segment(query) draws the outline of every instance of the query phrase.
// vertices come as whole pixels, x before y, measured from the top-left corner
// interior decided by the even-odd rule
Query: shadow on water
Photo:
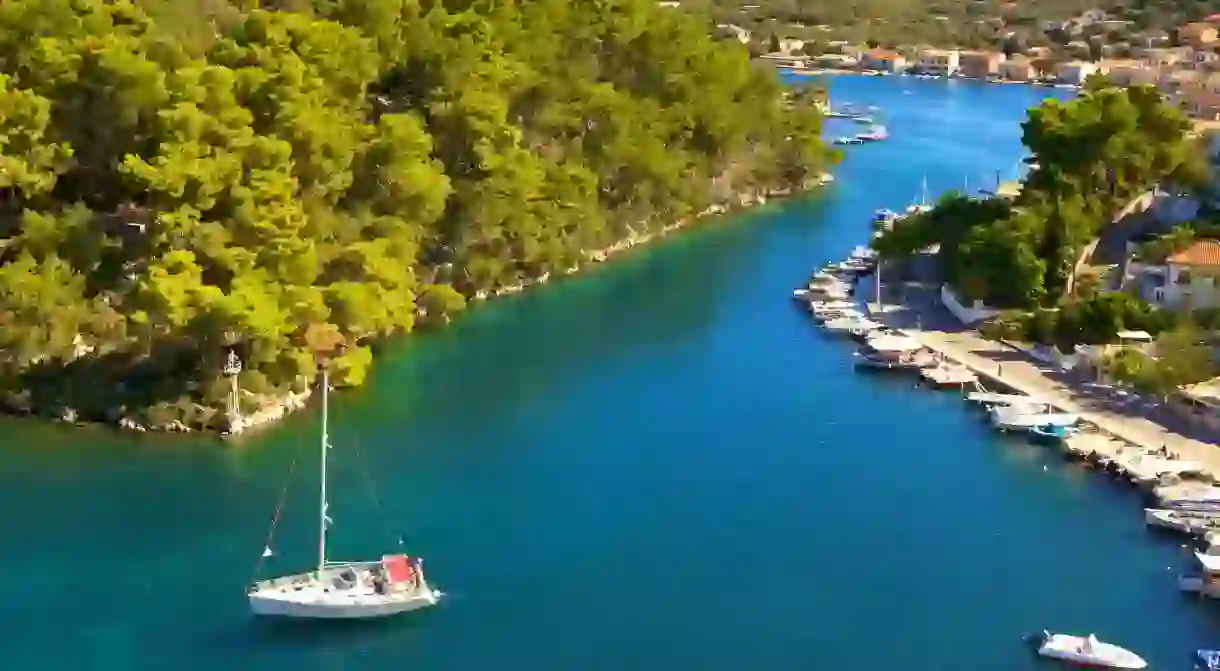
[[[428,622],[428,613],[412,613],[409,617],[388,617],[365,620],[322,620],[251,617],[246,627],[225,632],[222,641],[215,642],[236,648],[251,647],[289,647],[293,648],[332,645],[339,641],[345,645],[352,644],[369,643],[390,638],[401,638],[426,629]]]
[[[419,420],[429,422],[439,407],[492,416],[514,406],[526,406],[560,386],[614,372],[617,362],[654,353],[659,356],[681,346],[689,338],[702,336],[727,306],[720,295],[734,285],[750,257],[750,247],[762,244],[763,237],[751,233],[750,226],[769,224],[764,213],[702,223],[700,233],[659,242],[665,249],[640,249],[609,263],[617,268],[596,268],[586,275],[563,279],[546,289],[498,299],[469,312],[449,329],[413,335],[388,346],[369,385],[337,399],[339,422],[357,422],[375,415],[392,415],[406,408],[429,409]],[[489,378],[486,371],[494,371],[495,385],[466,383]],[[400,410],[386,410],[387,400]]]

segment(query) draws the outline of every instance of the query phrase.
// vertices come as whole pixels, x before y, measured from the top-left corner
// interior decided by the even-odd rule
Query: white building
[[[1190,247],[1177,252],[1166,259],[1166,264],[1158,273],[1164,281],[1146,289],[1146,299],[1164,308],[1174,310],[1193,310],[1220,307],[1220,289],[1217,285],[1217,279],[1220,275],[1220,240],[1199,240]]]
[[[1099,70],[1098,66],[1094,63],[1082,61],[1073,61],[1060,64],[1056,70],[1056,76],[1060,82],[1073,85],[1082,85],[1088,77],[1098,72]]]
[[[945,76],[954,74],[959,68],[959,52],[955,50],[925,49],[918,54],[918,70],[922,73]]]

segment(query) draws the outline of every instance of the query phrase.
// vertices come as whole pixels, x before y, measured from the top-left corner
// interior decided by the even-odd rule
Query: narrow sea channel
[[[237,448],[197,439],[144,438],[7,421],[0,436],[0,620],[6,625],[0,667],[6,671],[55,669],[212,671],[223,669],[480,671],[491,669],[610,671],[733,670],[998,671],[1042,668],[1020,641],[1038,628],[1097,635],[1140,652],[1158,669],[1187,669],[1189,650],[1220,645],[1220,609],[1178,594],[1174,579],[1187,558],[1178,540],[1145,531],[1135,491],[1069,464],[1048,450],[997,437],[954,395],[916,390],[909,381],[856,374],[847,343],[825,339],[787,297],[808,270],[866,240],[871,212],[908,205],[925,177],[931,193],[1012,178],[1021,153],[1019,124],[1026,108],[1056,89],[845,76],[831,82],[834,101],[878,106],[890,140],[850,149],[834,186],[820,194],[707,225],[579,277],[489,305],[446,331],[389,345],[368,388],[339,395],[332,405],[334,460],[332,545],[339,558],[376,555],[401,534],[449,598],[439,609],[366,625],[262,626],[250,622],[244,597],[290,462],[300,459],[269,568],[297,570],[314,558],[316,419],[301,417]]]

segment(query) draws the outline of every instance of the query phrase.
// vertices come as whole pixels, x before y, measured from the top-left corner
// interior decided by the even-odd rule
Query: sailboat
[[[318,562],[316,570],[255,582],[248,590],[250,608],[254,615],[315,619],[368,619],[394,615],[435,605],[443,594],[430,587],[425,578],[421,558],[400,554],[385,555],[375,560],[348,562],[332,562],[327,559],[327,531],[331,521],[327,514],[327,464],[329,455],[328,416],[329,375],[323,367],[322,390],[321,468],[319,512]],[[262,554],[264,559],[272,555],[269,545]]]
[[[909,216],[924,213],[929,211],[933,208],[927,204],[927,181],[925,175],[921,182],[921,186],[918,203],[911,204],[906,210],[905,214]]]

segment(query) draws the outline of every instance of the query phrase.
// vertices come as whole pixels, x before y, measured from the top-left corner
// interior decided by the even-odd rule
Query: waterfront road
[[[1220,451],[1217,447],[1218,437],[1187,425],[1161,405],[1099,385],[1035,359],[1021,349],[984,338],[975,330],[961,326],[938,301],[938,290],[926,285],[908,284],[889,288],[887,300],[879,310],[875,303],[869,305],[870,311],[881,314],[879,320],[907,332],[929,348],[972,369],[986,382],[999,382],[1070,412],[1078,413],[1084,420],[1121,439],[1150,449],[1163,446],[1205,467],[1212,475],[1220,477]]]

